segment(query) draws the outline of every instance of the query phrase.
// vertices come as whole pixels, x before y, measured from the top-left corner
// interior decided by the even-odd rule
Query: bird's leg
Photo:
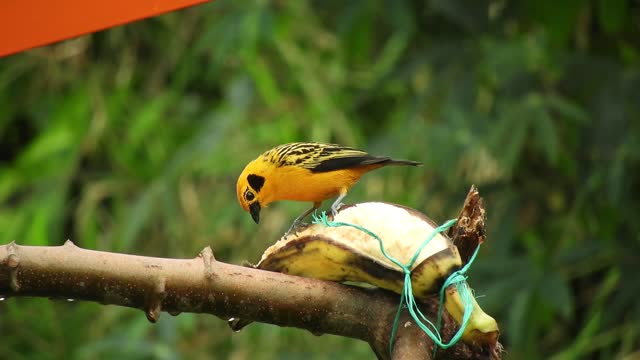
[[[339,196],[338,197],[331,206],[331,212],[334,217],[336,216],[338,208],[342,206],[343,205],[341,201],[344,199],[347,194],[347,192],[348,191],[345,190],[341,191]]]
[[[289,234],[302,224],[302,220],[310,214],[315,210],[320,207],[321,203],[322,202],[314,202],[313,206],[304,212],[295,219],[291,226],[287,231],[284,236],[290,235]]]

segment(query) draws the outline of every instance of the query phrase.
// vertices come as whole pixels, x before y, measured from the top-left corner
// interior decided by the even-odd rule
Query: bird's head
[[[267,204],[260,201],[263,197],[260,192],[265,184],[265,177],[254,173],[250,163],[239,176],[237,183],[237,197],[240,204],[244,210],[249,212],[256,223],[259,223],[261,208]]]

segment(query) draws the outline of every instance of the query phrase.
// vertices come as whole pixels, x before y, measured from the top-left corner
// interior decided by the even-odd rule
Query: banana
[[[400,267],[383,255],[379,243],[375,238],[360,230],[349,226],[328,227],[321,224],[313,224],[292,235],[285,236],[266,250],[256,268],[331,281],[364,283],[399,293],[403,290],[404,275]],[[438,226],[425,215],[413,209],[399,205],[376,202],[371,202],[342,207],[332,220],[361,226],[379,237],[387,254],[396,259],[402,264],[408,264],[428,235]],[[423,300],[438,293],[443,282],[452,273],[463,265],[457,248],[446,235],[437,234],[422,250],[411,267],[412,289],[416,298]],[[472,296],[473,312],[463,336],[464,341],[485,344],[497,341],[498,327],[494,319],[485,314]],[[446,291],[445,308],[460,325],[464,308],[454,285]]]
[[[358,229],[346,226],[330,227],[320,224],[313,224],[299,232],[282,239],[266,250],[256,267],[261,269],[326,280],[343,282],[348,281],[366,283],[398,293],[402,291],[404,275],[400,267],[395,264],[382,254],[379,243],[375,238]],[[360,225],[380,237],[387,253],[403,264],[407,265],[427,236],[432,233],[437,225],[424,215],[412,209],[397,205],[382,203],[364,203],[342,208],[333,221]],[[461,260],[456,247],[443,234],[438,234],[424,248],[414,263],[411,275],[415,297],[423,297],[437,292],[436,284],[440,283],[453,271],[461,266]]]
[[[498,339],[499,331],[497,323],[494,318],[485,313],[476,301],[474,296],[471,295],[472,310],[471,315],[461,339],[467,343],[476,344],[496,344]],[[444,306],[448,313],[455,319],[458,324],[462,324],[464,312],[464,306],[460,295],[455,285],[450,285],[445,291],[445,301]],[[469,293],[473,294],[471,289],[465,282],[459,286],[464,286]]]

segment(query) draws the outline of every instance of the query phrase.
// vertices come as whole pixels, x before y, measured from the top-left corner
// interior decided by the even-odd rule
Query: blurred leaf
[[[552,0],[530,0],[526,2],[527,8],[531,13],[532,17],[543,24],[545,28],[550,34],[555,43],[560,45],[565,43],[569,38],[575,26],[578,17],[587,2],[583,0],[572,0],[564,1],[560,3]]]
[[[564,319],[570,319],[574,309],[573,301],[569,286],[566,280],[562,278],[560,274],[549,270],[544,273],[542,281],[539,285],[537,291],[545,301],[551,305],[555,311],[559,312]]]
[[[37,138],[22,155],[19,160],[19,165],[24,169],[30,169],[47,162],[50,158],[56,154],[69,150],[74,144],[73,140],[75,140],[73,136],[72,130],[67,127],[63,125],[48,129]]]
[[[579,123],[583,124],[587,123],[589,119],[589,115],[579,106],[568,101],[559,96],[552,94],[545,96],[545,103],[553,110],[557,111],[561,115],[567,119],[575,121]]]
[[[599,0],[597,3],[597,13],[599,22],[605,31],[610,35],[614,35],[622,31],[626,23],[627,9],[628,8],[626,0]]]
[[[136,147],[140,145],[141,142],[151,136],[153,132],[158,130],[155,127],[166,115],[167,108],[173,104],[173,94],[167,92],[160,96],[155,97],[146,103],[144,107],[141,107],[139,112],[134,113],[131,117],[131,125],[128,130],[127,133],[128,146]]]
[[[18,175],[14,169],[3,169],[0,173],[0,202],[4,200],[21,185],[21,180]]]
[[[531,297],[532,294],[525,288],[524,290],[514,294],[511,302],[511,306],[509,308],[509,321],[506,327],[507,331],[514,346],[523,349],[525,346],[524,342],[525,342],[527,336],[524,325],[529,322],[530,309]]]
[[[602,325],[602,318],[605,310],[603,307],[604,300],[618,284],[620,277],[619,272],[614,270],[609,272],[605,280],[599,288],[596,297],[594,305],[590,310],[587,319],[586,324],[582,327],[581,331],[571,346],[561,353],[555,355],[552,359],[572,359],[581,357],[588,353],[593,339],[595,335]]]
[[[529,120],[528,107],[518,103],[507,103],[500,107],[498,124],[495,128],[492,141],[496,152],[496,156],[502,163],[507,173],[512,171],[519,157],[524,145],[529,125]]]
[[[281,100],[281,95],[275,80],[271,73],[269,68],[265,63],[265,59],[258,57],[253,61],[248,63],[248,70],[251,74],[253,78],[258,91],[261,97],[269,107],[275,107]]]
[[[485,25],[488,18],[488,13],[487,9],[489,2],[487,1],[463,0],[430,0],[430,5],[435,9],[442,12],[453,22],[465,28],[469,31],[478,31]]]
[[[581,335],[575,342],[573,347],[568,349],[562,353],[554,355],[551,359],[557,360],[572,359],[580,358],[585,352],[585,348],[589,346],[589,338],[592,338],[594,333],[596,333],[601,324],[601,313],[596,313],[591,316],[586,324],[582,329]]]
[[[543,99],[536,95],[530,95],[528,100],[534,117],[531,123],[537,141],[539,145],[545,153],[549,163],[553,164],[557,163],[559,142],[557,132],[553,120],[548,113],[546,109],[543,105]]]

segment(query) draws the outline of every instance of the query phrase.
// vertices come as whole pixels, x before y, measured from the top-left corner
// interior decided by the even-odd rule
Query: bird
[[[421,162],[393,159],[386,156],[373,156],[362,150],[342,145],[313,142],[297,142],[279,145],[263,153],[247,164],[237,180],[237,199],[243,209],[249,213],[257,225],[260,220],[260,212],[272,202],[284,200],[312,202],[313,206],[298,216],[294,221],[287,234],[297,227],[305,217],[320,207],[323,201],[338,196],[331,206],[331,213],[335,216],[350,188],[367,172],[390,165],[422,166]]]

